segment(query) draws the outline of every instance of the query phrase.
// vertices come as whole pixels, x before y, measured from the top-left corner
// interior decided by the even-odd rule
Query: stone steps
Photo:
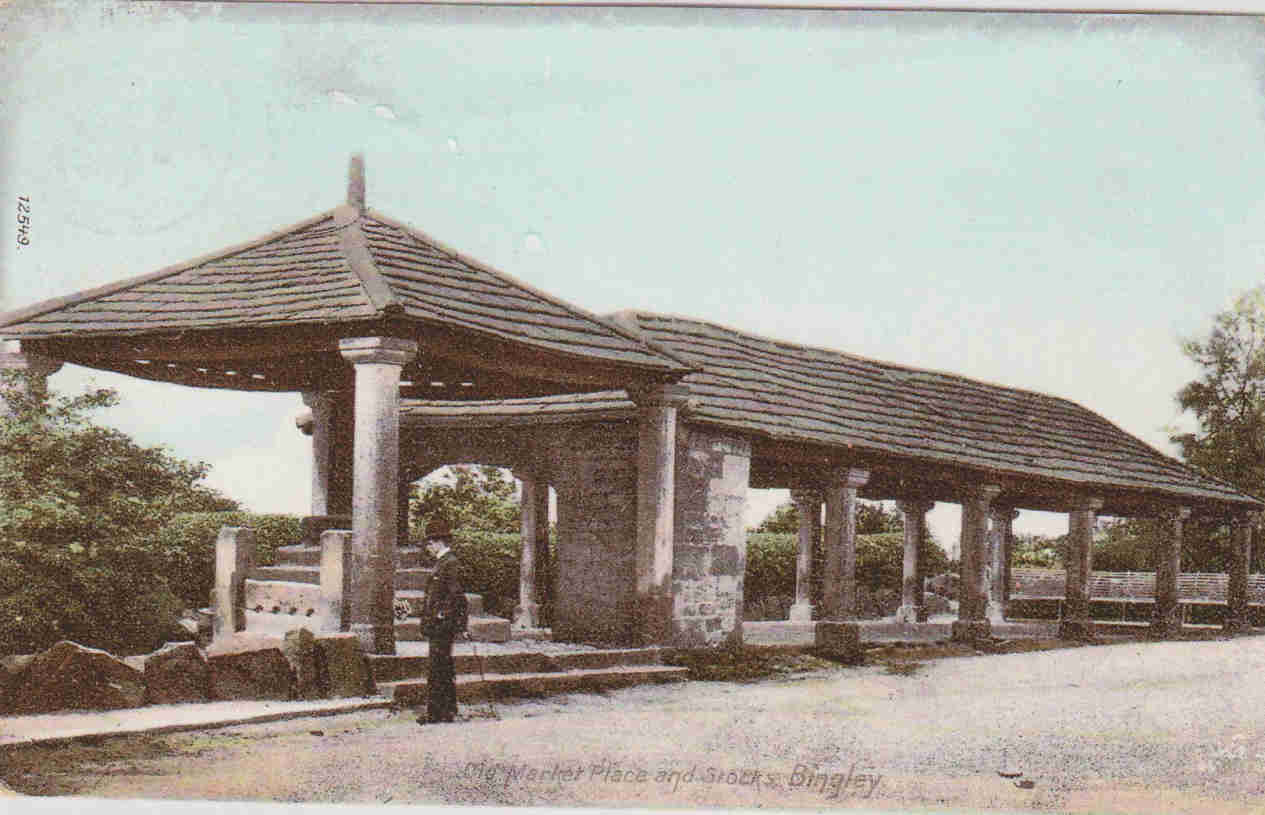
[[[396,600],[404,600],[410,604],[411,616],[420,616],[424,610],[425,596],[425,591],[420,589],[397,589],[395,596]],[[485,616],[482,594],[466,593],[469,617]]]
[[[251,571],[249,579],[319,585],[320,581],[320,572],[319,565],[287,565],[282,565],[254,567]],[[398,591],[423,591],[427,580],[434,570],[421,568],[402,568],[395,571],[395,586]]]
[[[276,562],[273,567],[298,567],[319,566],[321,553],[321,547],[317,545],[292,544],[276,548]],[[423,551],[418,547],[398,547],[397,552],[397,568],[406,569],[416,569],[421,568]]]
[[[520,697],[540,697],[565,693],[588,692],[626,687],[640,684],[684,681],[688,672],[687,668],[659,665],[620,665],[606,668],[576,669],[558,672],[529,672],[498,674],[458,673],[456,683],[458,701],[467,703],[489,699]],[[378,693],[391,699],[396,705],[413,706],[425,704],[427,697],[427,682],[423,678],[377,682]]]
[[[483,642],[507,642],[510,637],[511,622],[505,619],[488,615],[474,615],[469,616],[467,631],[471,640]],[[418,641],[426,639],[422,632],[420,618],[411,617],[403,620],[397,620],[395,624],[395,633],[397,641]]]
[[[453,658],[456,671],[461,674],[474,674],[481,670],[485,674],[552,673],[574,670],[592,670],[619,667],[644,666],[661,666],[663,652],[656,648],[639,648],[635,649],[612,649],[555,653],[525,652],[484,654],[480,658],[471,653],[456,653]],[[388,681],[425,677],[428,669],[428,656],[377,655],[367,655],[375,681]]]

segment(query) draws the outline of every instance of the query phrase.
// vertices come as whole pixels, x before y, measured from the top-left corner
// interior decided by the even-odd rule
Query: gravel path
[[[140,739],[109,740],[97,746],[20,751],[4,757],[3,779],[20,791],[116,797],[475,804],[816,807],[1104,812],[1265,812],[1265,637],[1230,641],[1130,644],[943,660],[910,667],[908,676],[873,667],[825,671],[790,680],[747,685],[699,682],[497,705],[498,720],[487,718],[487,707],[467,706],[465,723],[418,727],[407,713],[378,712]],[[996,772],[1008,760],[1034,785],[1025,790]]]

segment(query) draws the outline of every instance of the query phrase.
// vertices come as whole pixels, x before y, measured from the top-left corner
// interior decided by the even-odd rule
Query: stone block
[[[320,698],[324,695],[318,662],[319,653],[316,647],[314,634],[304,627],[285,632],[281,649],[293,673],[294,683],[290,697],[296,699],[307,700]]]
[[[288,700],[294,679],[292,670],[280,648],[268,648],[232,651],[210,654],[208,658],[210,673],[210,696],[212,700],[263,699]]]
[[[145,686],[143,674],[107,652],[86,647],[70,641],[61,641],[31,659],[10,690],[11,712],[18,714],[39,713],[70,709],[103,710],[138,707],[144,704]]]
[[[245,630],[245,582],[253,564],[254,553],[256,544],[254,530],[246,527],[225,527],[220,528],[216,543],[215,564],[213,637],[218,638]]]
[[[351,633],[328,633],[315,636],[315,644],[322,676],[323,690],[330,697],[339,698],[371,695],[376,691],[368,659],[364,654],[357,636]]]
[[[0,715],[11,712],[13,702],[12,697],[13,690],[20,682],[27,668],[36,656],[30,653],[29,655],[11,655],[0,658]]]
[[[1062,639],[1092,642],[1095,638],[1095,627],[1093,621],[1088,619],[1073,620],[1066,618],[1060,621],[1058,637]]]
[[[951,629],[951,641],[969,644],[973,644],[991,638],[991,626],[989,620],[954,620]]]
[[[836,621],[818,621],[814,627],[814,639],[815,649],[821,654],[850,663],[859,663],[863,657],[860,635],[860,627],[857,623]]]
[[[145,657],[143,672],[145,687],[145,703],[150,704],[166,704],[207,701],[210,696],[210,670],[205,656],[193,641],[180,643],[170,643]]]
[[[351,571],[352,535],[351,531],[329,530],[322,533],[320,538],[321,554],[318,611],[320,630],[327,632],[346,631],[349,621],[346,612],[346,605],[351,586]]]

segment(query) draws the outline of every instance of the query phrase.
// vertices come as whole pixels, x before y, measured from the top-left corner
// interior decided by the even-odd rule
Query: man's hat
[[[434,518],[428,521],[425,530],[425,537],[427,540],[436,539],[448,539],[452,538],[452,531],[447,521],[440,518]]]

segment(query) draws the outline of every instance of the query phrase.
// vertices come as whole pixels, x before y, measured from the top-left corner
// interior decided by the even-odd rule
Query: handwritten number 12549
[[[18,224],[17,241],[19,245],[29,245],[30,241],[29,233],[30,229],[30,205],[29,198],[25,196],[19,196],[17,200],[17,220]]]

